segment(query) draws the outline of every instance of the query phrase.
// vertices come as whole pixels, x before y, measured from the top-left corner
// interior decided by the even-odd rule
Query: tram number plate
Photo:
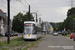
[[[30,34],[27,36],[30,37]]]

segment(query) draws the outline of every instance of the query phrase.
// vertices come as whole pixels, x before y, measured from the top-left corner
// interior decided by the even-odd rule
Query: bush
[[[72,30],[72,32],[75,32],[75,30]]]

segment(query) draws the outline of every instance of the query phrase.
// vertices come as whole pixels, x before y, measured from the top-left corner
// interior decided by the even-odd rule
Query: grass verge
[[[4,37],[5,36],[1,36],[0,34],[0,38]]]
[[[70,34],[66,34],[68,35],[65,35],[65,37],[70,37]]]
[[[7,48],[12,47],[23,45],[27,43],[22,39],[24,38],[20,37],[18,38],[17,38],[10,40],[10,44],[7,44],[7,41],[4,41],[0,42],[0,50],[6,50],[4,49],[10,50]]]

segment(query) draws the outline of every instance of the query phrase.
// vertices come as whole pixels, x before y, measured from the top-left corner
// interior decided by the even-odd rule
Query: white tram
[[[24,24],[24,31],[23,38],[26,39],[35,39],[36,40],[41,37],[41,25],[33,21],[25,21]]]

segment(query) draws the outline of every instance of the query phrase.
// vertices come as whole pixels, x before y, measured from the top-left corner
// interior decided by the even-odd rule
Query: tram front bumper
[[[37,35],[30,35],[30,37],[27,35],[23,35],[23,38],[26,39],[37,39]]]

